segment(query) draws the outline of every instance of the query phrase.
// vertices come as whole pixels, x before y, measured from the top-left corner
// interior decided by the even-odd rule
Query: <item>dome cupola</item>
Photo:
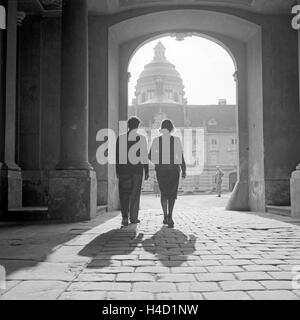
[[[166,57],[166,48],[160,40],[154,48],[154,56],[152,61],[144,67],[143,71],[140,75],[136,87],[136,102],[138,105],[145,104],[161,103],[170,104],[184,104],[186,103],[184,87],[182,79],[179,73],[173,64],[168,61]]]

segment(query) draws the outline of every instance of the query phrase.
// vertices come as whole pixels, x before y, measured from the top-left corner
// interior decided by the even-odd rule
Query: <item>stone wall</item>
[[[59,159],[60,137],[60,19],[56,18],[49,18],[45,19],[30,16],[25,20],[21,30],[21,35],[20,52],[21,56],[20,71],[20,91],[19,106],[20,110],[19,121],[19,153],[18,161],[22,170],[23,184],[23,206],[43,206],[47,205],[48,195],[48,180],[49,172],[54,169]]]
[[[299,141],[300,133],[299,108],[299,100],[298,93],[299,89],[298,70],[298,57],[297,32],[291,28],[290,20],[290,16],[280,16],[276,17],[270,17],[264,20],[264,26],[262,30],[263,70],[263,118],[264,140],[264,158],[265,178],[266,204],[283,205],[290,205],[290,179],[291,173],[295,168],[299,162],[300,156],[300,145]]]
[[[100,144],[96,139],[97,132],[101,129],[108,127],[108,38],[107,23],[103,17],[90,17],[89,22],[89,105],[89,160],[97,174],[98,186],[97,190],[98,194],[97,199],[99,205],[107,204],[108,192],[108,166],[103,166],[99,165],[96,159],[96,151]]]

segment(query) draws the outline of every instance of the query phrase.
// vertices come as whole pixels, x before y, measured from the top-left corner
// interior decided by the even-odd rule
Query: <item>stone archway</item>
[[[263,148],[263,135],[262,112],[263,108],[262,85],[262,64],[261,29],[258,25],[235,16],[218,12],[202,10],[173,10],[153,13],[126,20],[112,26],[109,30],[109,85],[108,96],[109,124],[111,128],[117,129],[118,119],[125,120],[127,117],[127,107],[128,95],[127,88],[128,80],[127,67],[130,59],[139,46],[149,39],[165,33],[176,32],[195,32],[210,38],[228,50],[236,63],[237,73],[237,88],[239,112],[238,117],[239,157],[238,182],[226,209],[233,210],[264,210],[265,203],[264,186],[262,182],[259,186],[259,192],[250,190],[249,178],[252,168],[251,163],[255,162],[260,175],[264,176],[263,152],[259,153]],[[111,181],[111,190],[116,189],[116,185],[113,170],[109,171],[109,181]],[[255,153],[248,152],[251,143],[256,144]],[[252,130],[250,122],[256,123],[256,128]],[[257,181],[263,181],[263,177],[258,177]],[[247,81],[250,79],[255,81]]]
[[[158,129],[163,119],[169,118],[173,120],[176,128],[182,133],[186,130],[192,130],[195,134],[205,123],[206,128],[203,132],[203,150],[197,154],[204,157],[198,160],[198,165],[188,166],[187,179],[180,182],[180,191],[184,194],[191,194],[199,192],[205,192],[213,190],[215,167],[217,159],[212,160],[212,153],[216,154],[209,145],[211,142],[209,138],[210,133],[220,134],[223,119],[218,112],[230,112],[232,122],[230,126],[234,131],[235,138],[237,133],[236,119],[238,119],[238,110],[235,102],[225,102],[226,106],[211,106],[210,110],[216,107],[216,111],[204,110],[205,103],[190,102],[192,91],[187,88],[197,84],[201,91],[197,91],[198,100],[208,90],[219,91],[220,87],[216,88],[216,81],[222,76],[219,72],[221,66],[216,70],[211,63],[208,72],[210,78],[213,74],[214,81],[204,90],[202,86],[203,80],[193,78],[195,73],[203,79],[203,68],[195,69],[198,63],[206,66],[210,58],[206,53],[206,45],[211,46],[224,58],[223,66],[231,69],[226,72],[227,78],[222,80],[222,87],[228,82],[232,88],[232,98],[236,99],[237,93],[237,83],[236,79],[237,69],[237,63],[233,54],[227,46],[216,38],[197,32],[179,32],[161,34],[148,39],[139,45],[130,57],[127,68],[129,76],[128,87],[129,98],[128,103],[128,116],[138,116],[141,120],[142,125],[145,134],[150,134],[150,129]],[[225,190],[229,190],[228,175],[237,165],[237,159],[232,163],[225,153],[226,144],[224,140],[218,147],[218,154],[222,155],[218,161],[219,166],[225,167]],[[154,171],[150,170],[150,181],[144,183],[144,193],[153,191]],[[191,57],[187,59],[194,47],[188,49],[192,42],[196,45],[203,45],[199,51]],[[153,51],[152,56],[144,59],[143,50],[151,50],[150,45]],[[156,79],[163,80],[163,88],[159,93]],[[163,65],[158,71],[155,65],[160,58]],[[172,45],[171,40],[181,52],[176,54],[176,58],[172,52],[178,51]],[[218,133],[209,126],[218,124]],[[180,93],[184,91],[184,96],[178,100]],[[225,138],[222,134],[219,137],[220,141]],[[145,61],[142,70],[141,59]],[[194,64],[192,68],[187,66],[190,63]],[[141,68],[138,75],[137,65]],[[178,105],[170,103],[172,101],[178,103]],[[199,121],[195,121],[195,117],[199,117]],[[182,59],[175,60],[180,55]],[[210,112],[214,113],[207,118]],[[219,97],[214,97],[216,102]],[[188,70],[193,71],[188,74]],[[223,134],[228,134],[227,130]],[[199,107],[198,111],[194,108]]]

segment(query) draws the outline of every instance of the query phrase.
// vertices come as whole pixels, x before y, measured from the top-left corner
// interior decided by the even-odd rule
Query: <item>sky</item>
[[[129,104],[134,97],[136,83],[140,74],[143,70],[145,65],[151,61],[154,55],[153,50],[156,44],[160,40],[166,48],[166,56],[169,61],[174,64],[181,75],[185,86],[186,97],[188,100],[188,104],[217,104],[219,99],[226,99],[228,104],[236,104],[236,84],[233,77],[235,70],[234,62],[228,52],[219,45],[210,40],[196,36],[188,37],[183,41],[178,41],[174,38],[168,36],[147,43],[138,50],[132,58],[128,70],[131,74],[131,79],[129,85]]]

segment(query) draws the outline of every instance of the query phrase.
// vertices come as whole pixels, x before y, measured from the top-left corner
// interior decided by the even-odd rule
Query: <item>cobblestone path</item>
[[[159,206],[159,200],[151,196],[143,198],[140,217],[143,222],[139,225],[133,225],[120,229],[120,213],[109,213],[92,222],[63,225],[0,226],[0,264],[6,268],[7,275],[6,290],[2,292],[1,299],[166,299],[186,300],[223,299],[300,299],[300,290],[292,283],[298,269],[300,275],[300,228],[297,223],[288,218],[279,218],[266,214],[259,214],[224,211],[227,196],[220,200],[211,196],[181,196],[175,211],[175,230],[162,226],[162,215]]]

